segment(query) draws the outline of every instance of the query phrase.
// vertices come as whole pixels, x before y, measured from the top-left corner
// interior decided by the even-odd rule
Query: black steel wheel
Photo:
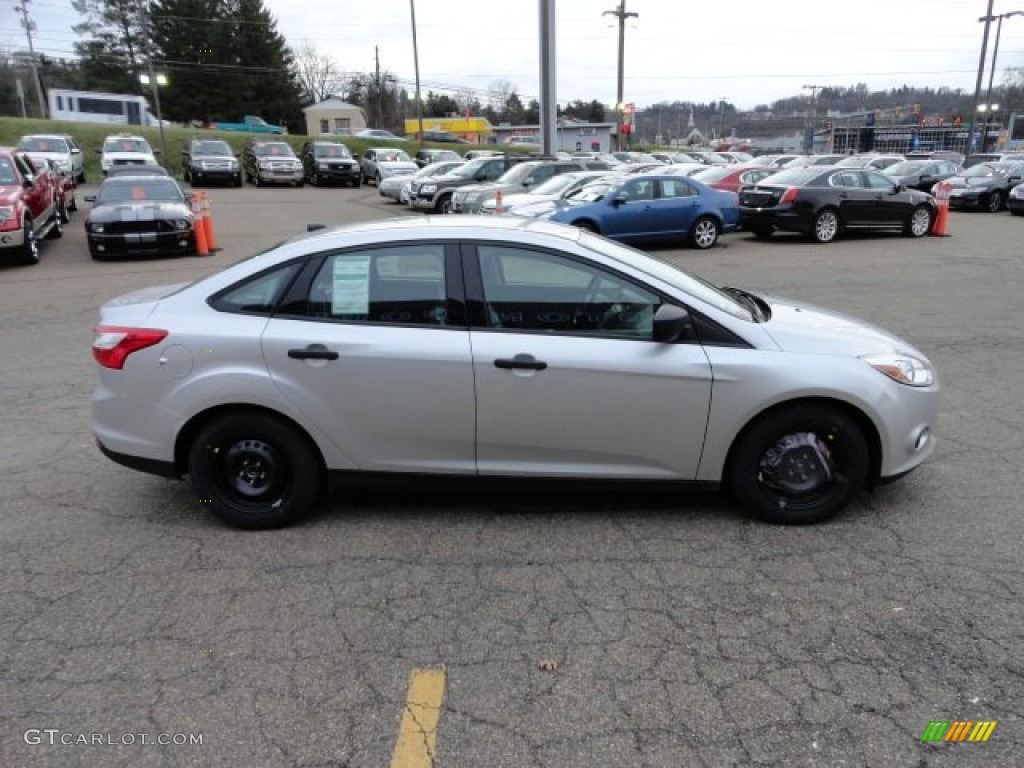
[[[995,190],[990,195],[987,202],[986,210],[991,213],[996,213],[1003,209],[1003,196],[1001,191]]]
[[[202,506],[229,525],[250,530],[274,528],[290,524],[309,511],[318,499],[323,485],[322,463],[319,453],[306,437],[281,420],[263,413],[246,412],[219,417],[199,431],[191,445],[188,467],[192,484]]]
[[[824,405],[811,404],[794,406],[769,413],[745,431],[734,446],[730,461],[730,485],[744,508],[766,521],[781,524],[800,525],[816,523],[831,517],[846,507],[866,482],[869,469],[869,454],[866,438],[857,423],[840,409]]]

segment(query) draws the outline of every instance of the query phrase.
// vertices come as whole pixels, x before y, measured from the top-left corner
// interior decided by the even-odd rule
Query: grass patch
[[[1,117],[0,122],[0,146],[14,147],[23,135],[52,133],[71,135],[83,150],[86,176],[93,180],[100,179],[99,150],[106,136],[124,131],[145,137],[158,154],[157,160],[174,175],[180,179],[183,169],[182,152],[193,138],[218,138],[227,141],[236,153],[242,152],[250,135],[286,141],[297,154],[309,137],[305,135],[274,135],[175,127],[164,127],[165,155],[161,150],[160,128],[152,127]],[[412,156],[422,145],[415,141],[397,141],[383,142],[376,140],[347,137],[322,137],[326,140],[342,141],[356,158],[369,147],[390,146],[404,149]],[[422,146],[441,149],[452,149],[461,153],[471,149],[500,148],[495,145],[458,145],[428,142]],[[526,150],[512,149],[501,146],[502,150],[514,154],[524,154]]]

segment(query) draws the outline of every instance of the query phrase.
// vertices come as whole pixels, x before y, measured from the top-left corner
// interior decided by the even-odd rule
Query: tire
[[[701,216],[692,225],[687,238],[690,245],[695,248],[701,250],[706,250],[714,246],[717,242],[719,234],[719,229],[717,221],[713,218],[709,216]]]
[[[434,210],[442,214],[450,214],[452,211],[452,194],[446,194],[437,203]]]
[[[352,187],[357,189],[360,188],[361,184],[361,179],[357,177],[357,178],[352,181],[351,184]]]
[[[381,183],[382,179],[381,175],[378,171],[375,176],[375,186],[379,187]]]
[[[80,184],[85,184],[87,180],[84,170],[79,173],[76,181]]]
[[[573,222],[573,226],[585,231],[597,234],[599,234],[599,229],[593,222],[584,220],[586,221]]]
[[[743,507],[756,516],[768,522],[791,525],[813,524],[830,518],[845,508],[865,484],[869,469],[869,454],[866,438],[857,423],[843,411],[826,405],[809,404],[789,407],[768,413],[742,433],[734,445],[730,458],[728,481]]]
[[[811,236],[817,243],[828,243],[834,241],[838,235],[840,226],[838,215],[834,208],[825,208],[815,216]]]
[[[1002,210],[1003,202],[1003,194],[997,190],[991,193],[986,204],[986,210],[991,213],[996,213]]]
[[[190,447],[188,465],[191,482],[202,506],[226,523],[239,528],[253,530],[276,528],[292,523],[308,512],[316,502],[323,486],[321,457],[306,437],[281,420],[262,413],[243,412],[222,416],[209,423],[198,432]]]
[[[295,182],[295,187],[298,188],[303,188],[304,186],[304,180],[299,180]]]
[[[70,222],[70,215],[69,211],[71,210],[67,204],[66,200],[62,199],[57,202],[57,210],[56,215],[61,224],[65,224]]]
[[[70,204],[66,207],[69,212],[78,212],[77,196],[73,190]],[[70,221],[70,215],[67,220]]]
[[[32,225],[32,221],[26,216],[23,223],[24,242],[17,252],[16,258],[18,263],[25,265],[34,265],[39,263],[39,245]]]
[[[59,207],[53,214],[51,225],[46,235],[47,239],[60,239],[63,235],[63,220]]]
[[[239,188],[243,187],[243,180],[241,176],[241,174],[234,182],[234,187]]]
[[[922,205],[914,208],[904,230],[905,234],[911,237],[921,237],[928,234],[931,230],[933,218],[932,210],[927,205]]]
[[[758,228],[756,229],[752,229],[751,232],[756,239],[761,240],[765,240],[770,239],[774,232],[773,228]]]

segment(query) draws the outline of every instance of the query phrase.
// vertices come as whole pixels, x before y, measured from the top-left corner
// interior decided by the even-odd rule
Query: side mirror
[[[96,195],[92,194],[88,195],[86,195],[83,199],[87,202],[91,203],[95,202],[96,198]]]
[[[30,174],[25,174],[24,178],[22,183],[23,187],[28,188],[32,187],[35,182],[35,176]]]
[[[627,197],[624,195],[618,195],[612,198],[610,202],[613,207],[618,207],[625,204],[627,201]]]
[[[77,148],[73,148],[72,150],[71,148],[71,154],[81,154],[81,150]]]
[[[683,338],[694,338],[695,334],[692,319],[688,312],[683,308],[669,304],[664,304],[659,307],[653,319],[653,338],[655,342],[673,343]]]

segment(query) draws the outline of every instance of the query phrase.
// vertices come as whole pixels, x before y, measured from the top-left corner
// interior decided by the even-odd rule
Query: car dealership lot
[[[442,667],[446,673],[436,737],[436,764],[469,766],[908,765],[1012,765],[1024,747],[1020,541],[1024,368],[1019,244],[1023,222],[1006,214],[954,213],[945,239],[866,235],[822,246],[785,234],[764,242],[736,233],[708,252],[660,247],[655,251],[716,282],[802,299],[870,319],[915,343],[935,362],[944,389],[936,454],[910,477],[863,498],[832,523],[810,528],[777,528],[754,522],[714,494],[569,488],[361,485],[297,527],[260,534],[227,529],[197,508],[187,485],[122,469],[100,456],[89,435],[89,401],[96,376],[88,345],[100,302],[135,288],[190,279],[317,224],[422,214],[382,201],[375,189],[257,188],[210,190],[220,253],[206,258],[92,263],[78,212],[61,240],[43,242],[39,266],[0,268],[3,428],[0,539],[4,606],[0,648],[4,676],[0,766],[380,766],[392,759],[412,670]],[[921,744],[921,734],[933,720],[997,721],[986,744]],[[202,734],[202,745],[149,746],[124,735]],[[28,729],[58,729],[56,743],[34,743]],[[608,414],[608,440],[630,410],[625,399],[620,412]],[[81,734],[104,734],[104,744],[62,744]]]

